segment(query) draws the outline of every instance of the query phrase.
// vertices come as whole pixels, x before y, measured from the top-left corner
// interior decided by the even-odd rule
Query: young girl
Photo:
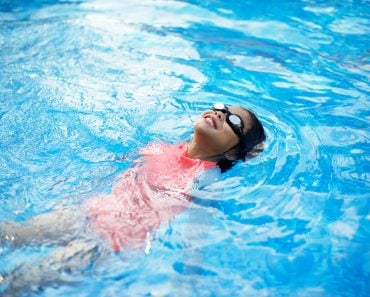
[[[86,264],[90,261],[94,250],[98,249],[107,251],[105,241],[116,253],[126,248],[145,248],[150,232],[186,208],[191,201],[190,191],[193,182],[201,172],[213,170],[224,172],[240,160],[252,157],[261,151],[265,136],[264,129],[254,113],[239,106],[228,107],[218,102],[213,108],[202,113],[194,124],[194,136],[190,142],[177,145],[163,144],[151,144],[140,151],[141,157],[133,168],[127,170],[109,195],[96,197],[85,201],[79,210],[58,210],[34,217],[23,223],[6,223],[0,227],[1,244],[12,246],[40,244],[47,241],[58,246],[64,246],[47,259],[40,262],[38,272],[32,277],[32,281],[38,283],[37,279],[47,268],[52,262],[56,279],[58,279],[58,269],[54,268],[59,265],[60,270],[81,266],[81,256],[78,263],[70,256],[80,253],[85,255]],[[0,279],[8,282],[8,290],[14,292],[26,284],[22,281],[23,269]],[[29,270],[26,279],[30,279]]]

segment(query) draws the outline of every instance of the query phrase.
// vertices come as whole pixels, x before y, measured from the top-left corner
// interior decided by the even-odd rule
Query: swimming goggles
[[[240,139],[244,136],[242,132],[244,127],[244,123],[242,119],[239,115],[231,113],[228,108],[227,106],[222,103],[215,103],[212,108],[213,111],[219,111],[226,114],[226,121],[233,131]]]

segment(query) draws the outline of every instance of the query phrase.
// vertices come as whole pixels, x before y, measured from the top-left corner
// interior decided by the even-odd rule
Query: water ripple
[[[74,295],[104,296],[120,294],[158,296],[327,296],[366,296],[368,287],[369,187],[369,112],[368,1],[344,1],[334,5],[317,1],[289,1],[275,5],[260,5],[256,2],[174,1],[59,1],[5,2],[0,5],[0,44],[2,48],[0,86],[0,220],[23,220],[55,207],[80,205],[82,199],[111,190],[120,173],[132,165],[138,150],[150,142],[164,141],[174,143],[189,140],[194,117],[217,101],[245,106],[255,111],[265,127],[267,138],[264,152],[256,158],[239,163],[214,183],[194,191],[194,200],[188,210],[150,234],[151,242],[145,254],[132,251],[106,257],[103,263],[92,263],[87,274],[78,274],[82,285],[68,283],[63,287],[46,288],[43,294]],[[17,251],[0,249],[0,260],[4,265],[0,273],[15,267],[29,255],[37,257],[47,254],[44,247]]]

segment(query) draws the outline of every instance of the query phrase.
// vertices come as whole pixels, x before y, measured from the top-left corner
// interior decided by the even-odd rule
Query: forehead
[[[247,111],[243,108],[239,106],[230,106],[228,108],[231,113],[239,115],[242,119],[244,123],[245,128],[249,129],[250,128],[252,119],[248,111]]]

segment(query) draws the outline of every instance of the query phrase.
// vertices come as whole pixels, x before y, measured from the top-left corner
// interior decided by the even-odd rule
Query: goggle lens
[[[226,113],[226,120],[234,132],[236,134],[240,137],[243,137],[242,132],[241,132],[244,126],[244,125],[243,121],[239,115],[231,113],[226,106],[222,103],[215,103],[212,109],[216,111],[220,111],[224,113]]]
[[[238,116],[234,114],[230,114],[229,116],[229,120],[231,123],[239,128],[241,128],[242,122],[241,118]]]
[[[216,103],[213,105],[213,109],[218,110],[227,110],[226,106],[222,103]]]

